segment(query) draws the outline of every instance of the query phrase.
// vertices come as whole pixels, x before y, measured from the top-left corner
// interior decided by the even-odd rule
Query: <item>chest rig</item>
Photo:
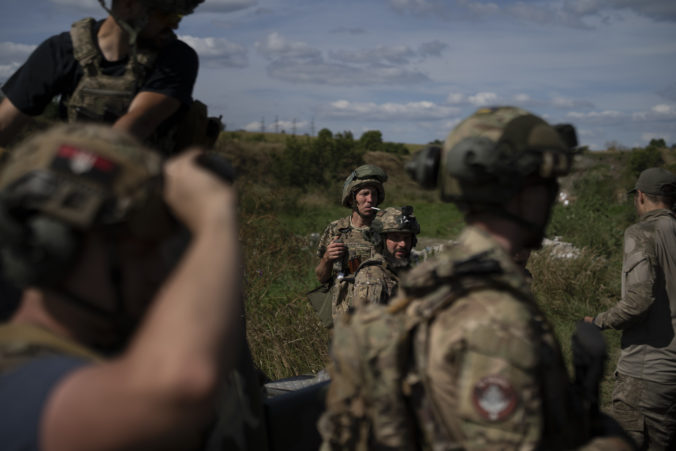
[[[112,123],[127,112],[129,105],[154,64],[157,57],[155,52],[137,48],[130,56],[122,75],[106,75],[101,68],[103,57],[96,42],[95,30],[96,21],[92,18],[86,18],[72,24],[70,33],[73,44],[74,57],[80,64],[84,72],[83,76],[67,102],[67,117],[69,122],[80,121],[91,121],[107,123]]]

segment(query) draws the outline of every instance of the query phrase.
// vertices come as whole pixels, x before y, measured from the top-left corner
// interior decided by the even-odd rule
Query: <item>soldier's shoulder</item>
[[[345,217],[343,218],[337,219],[329,223],[324,229],[323,235],[324,234],[330,233],[339,229],[349,227],[349,217]]]
[[[455,242],[444,246],[440,253],[418,264],[405,273],[402,279],[404,287],[417,288],[425,290],[450,281],[450,279],[468,276],[480,277],[503,271],[500,262],[492,258],[489,252],[474,253],[461,243]]]

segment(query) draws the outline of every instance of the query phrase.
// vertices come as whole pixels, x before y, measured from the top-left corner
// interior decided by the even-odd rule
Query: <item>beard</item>
[[[408,257],[400,258],[397,257],[385,250],[383,255],[388,263],[392,268],[403,268],[409,266],[410,262],[410,253]]]

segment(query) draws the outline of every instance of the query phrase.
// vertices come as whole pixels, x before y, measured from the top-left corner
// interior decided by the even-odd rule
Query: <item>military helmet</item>
[[[578,145],[575,130],[570,124],[552,126],[534,114],[516,107],[504,106],[478,109],[474,114],[460,123],[448,136],[442,149],[432,145],[419,154],[407,166],[408,173],[425,187],[440,186],[441,196],[444,201],[457,202],[460,206],[475,205],[501,205],[512,197],[527,183],[530,176],[553,180],[568,173],[572,168],[573,148]]]
[[[166,12],[170,12],[182,15],[187,15],[192,13],[196,7],[205,0],[139,0],[150,9]]]
[[[409,233],[413,234],[412,243],[413,248],[417,242],[416,235],[420,234],[420,226],[416,218],[413,213],[413,206],[403,206],[401,207],[389,207],[380,212],[370,225],[370,230],[368,236],[370,241],[377,245],[382,245],[383,240],[382,236],[388,233],[399,232]]]
[[[382,203],[385,198],[385,193],[383,185],[387,180],[388,176],[380,167],[370,164],[366,164],[355,169],[345,180],[342,192],[341,203],[344,207],[351,207],[355,191],[367,185],[374,185],[378,192],[378,204]]]
[[[168,13],[175,13],[181,15],[187,15],[192,13],[196,7],[205,0],[137,0],[152,10],[156,10]],[[107,7],[106,0],[98,0],[99,4],[109,13],[111,13],[112,3],[113,0],[111,0],[111,7]]]
[[[138,237],[157,240],[175,231],[177,223],[170,215],[164,203],[161,189],[162,157],[150,150],[145,148],[133,137],[104,125],[71,123],[58,125],[45,132],[35,135],[7,153],[0,167],[0,242],[5,269],[19,268],[15,282],[21,284],[40,283],[47,273],[60,273],[65,269],[57,267],[70,260],[79,244],[78,238],[84,231],[100,227],[113,227],[117,230],[123,229]]]

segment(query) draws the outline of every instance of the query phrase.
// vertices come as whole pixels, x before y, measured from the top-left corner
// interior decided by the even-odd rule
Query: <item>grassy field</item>
[[[316,238],[328,223],[350,212],[339,204],[343,181],[348,171],[328,177],[321,184],[298,187],[280,184],[273,175],[276,155],[284,153],[284,142],[274,137],[268,140],[266,136],[250,139],[221,136],[219,147],[236,165],[241,175],[238,181],[242,199],[242,238],[246,251],[246,277],[249,338],[256,363],[272,379],[316,372],[325,366],[330,338],[306,300],[305,293],[317,285],[314,275]],[[575,258],[560,258],[543,249],[532,254],[528,267],[534,276],[533,291],[540,305],[554,326],[566,359],[570,365],[570,337],[576,322],[586,315],[594,316],[619,300],[622,238],[623,230],[635,220],[632,205],[625,192],[631,187],[640,168],[631,152],[596,152],[583,154],[576,163],[577,171],[561,181],[561,187],[570,201],[569,205],[556,204],[546,236],[571,243],[579,252]],[[453,205],[441,203],[436,193],[421,190],[407,177],[403,168],[409,156],[377,152],[364,152],[362,162],[381,165],[389,175],[384,206],[412,204],[421,225],[421,239],[447,240],[455,237],[462,227],[462,217]],[[603,403],[607,408],[612,382],[612,375],[619,350],[619,331],[605,331],[609,352],[602,392]],[[673,164],[675,151],[662,149],[663,160]]]

